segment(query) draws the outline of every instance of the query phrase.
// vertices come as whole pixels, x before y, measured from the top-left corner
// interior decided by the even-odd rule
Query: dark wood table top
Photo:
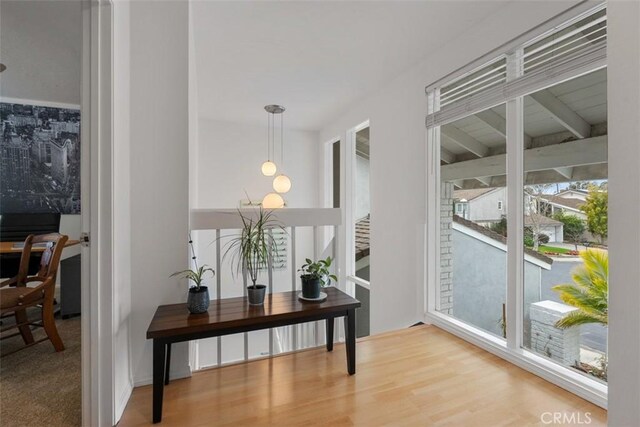
[[[147,331],[147,339],[163,338],[188,334],[250,326],[268,322],[285,321],[357,308],[361,305],[359,301],[334,287],[328,287],[321,290],[329,295],[324,302],[309,302],[298,300],[298,291],[267,294],[263,306],[250,306],[245,297],[240,297],[217,300],[212,300],[207,313],[194,315],[189,313],[185,303],[166,305],[159,306]]]

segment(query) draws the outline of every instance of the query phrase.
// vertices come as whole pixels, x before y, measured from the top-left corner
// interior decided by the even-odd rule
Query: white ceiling
[[[265,104],[278,103],[286,106],[285,126],[289,128],[316,130],[353,103],[422,59],[430,52],[471,30],[508,1],[378,2],[194,2],[193,16],[199,116],[211,119],[266,124]]]

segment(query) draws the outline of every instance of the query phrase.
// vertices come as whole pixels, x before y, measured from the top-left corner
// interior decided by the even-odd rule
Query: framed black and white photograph
[[[0,192],[1,198],[0,213],[47,213],[80,214],[80,175],[81,147],[80,134],[81,120],[80,107],[45,103],[41,106],[34,102],[14,100],[0,100],[0,120],[2,124],[2,132],[0,136],[1,175]]]

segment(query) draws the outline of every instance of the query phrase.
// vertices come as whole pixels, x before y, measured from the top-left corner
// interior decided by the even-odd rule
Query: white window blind
[[[440,105],[444,106],[458,102],[469,98],[478,93],[506,82],[506,58],[502,57],[461,78],[441,88],[440,93]]]
[[[513,52],[473,71],[440,88],[440,96],[439,109],[426,117],[426,127],[440,126],[506,102],[508,100],[525,95],[606,66],[606,9],[600,7],[562,25],[521,47],[518,54]],[[507,79],[506,70],[510,67],[517,67],[521,72],[517,73],[518,77]]]

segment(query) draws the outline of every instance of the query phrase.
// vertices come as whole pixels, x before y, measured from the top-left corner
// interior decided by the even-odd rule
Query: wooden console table
[[[162,417],[163,393],[164,385],[169,383],[169,373],[172,342],[173,343],[259,330],[321,320],[326,320],[327,350],[333,351],[334,318],[344,316],[345,320],[347,367],[349,375],[355,374],[355,338],[355,309],[361,306],[360,302],[334,287],[322,289],[329,295],[325,301],[318,303],[300,301],[294,291],[267,295],[263,306],[250,306],[245,297],[213,300],[207,313],[196,315],[189,314],[185,303],[159,306],[147,331],[147,339],[153,339],[153,423],[161,422]]]

